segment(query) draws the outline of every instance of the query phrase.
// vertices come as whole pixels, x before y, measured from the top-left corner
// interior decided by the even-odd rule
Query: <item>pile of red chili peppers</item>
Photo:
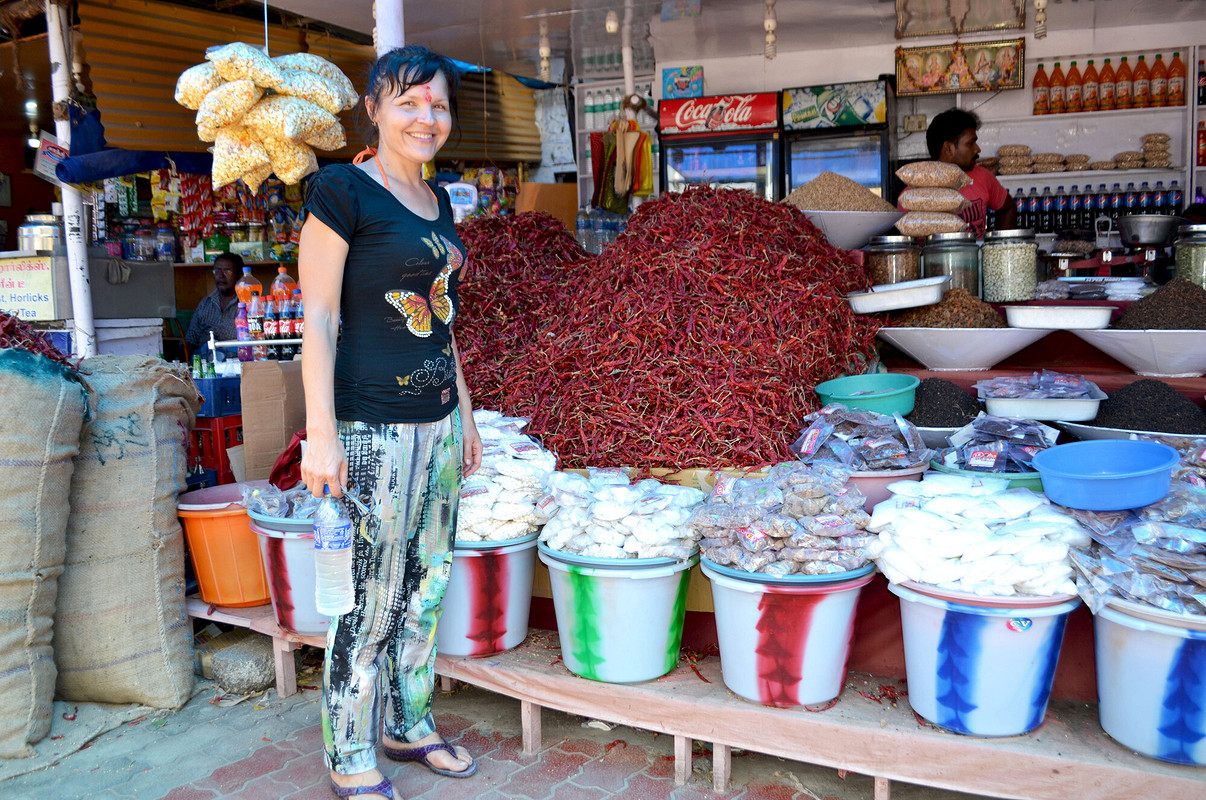
[[[60,351],[51,344],[45,335],[17,317],[0,310],[0,349],[8,348],[19,349],[44,356],[77,372],[78,364],[72,362]]]
[[[814,385],[861,366],[874,353],[875,322],[854,315],[841,295],[870,286],[869,274],[836,248],[793,206],[765,201],[748,192],[697,187],[644,204],[630,218],[627,230],[599,257],[588,256],[556,220],[542,213],[474,220],[460,228],[472,262],[462,286],[458,336],[476,406],[532,418],[528,428],[569,467],[625,465],[681,469],[755,465],[785,459],[801,418],[817,407]]]

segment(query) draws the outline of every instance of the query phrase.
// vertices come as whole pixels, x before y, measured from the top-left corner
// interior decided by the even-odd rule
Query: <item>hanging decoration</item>
[[[765,58],[772,61],[776,55],[776,47],[777,37],[776,33],[777,23],[777,19],[775,9],[775,4],[776,0],[764,0],[766,8],[763,25],[765,32]]]
[[[1048,0],[1034,0],[1035,15],[1034,18],[1034,37],[1037,39],[1044,39],[1047,35],[1047,14],[1046,9],[1048,4]]]

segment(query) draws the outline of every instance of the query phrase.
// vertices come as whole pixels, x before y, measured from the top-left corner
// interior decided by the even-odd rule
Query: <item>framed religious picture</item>
[[[1024,84],[1024,38],[987,42],[963,42],[907,48],[898,47],[896,51],[896,95],[900,96],[1022,89]]]
[[[896,11],[897,17],[896,38],[942,35],[960,35],[973,32],[1020,29],[1025,27],[1026,0],[896,0]]]

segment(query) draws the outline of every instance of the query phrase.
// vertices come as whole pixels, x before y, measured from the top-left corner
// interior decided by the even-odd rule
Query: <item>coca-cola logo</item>
[[[676,128],[683,129],[699,126],[715,128],[721,125],[748,124],[751,119],[755,94],[722,97],[700,102],[695,99],[686,100],[676,111],[674,123]]]

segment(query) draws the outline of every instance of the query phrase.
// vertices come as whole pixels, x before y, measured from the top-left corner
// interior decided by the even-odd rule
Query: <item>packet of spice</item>
[[[1034,454],[1055,444],[1059,431],[1036,421],[993,416],[982,412],[975,420],[948,437],[951,447],[938,452],[943,465],[963,469],[994,472],[1033,472],[1031,464]]]
[[[854,470],[904,469],[927,463],[933,453],[924,444],[916,427],[898,415],[889,416],[870,411],[849,408],[834,402],[803,418],[808,427],[801,429],[799,438],[788,447],[805,464],[835,462]]]
[[[1026,378],[1016,377],[1001,377],[975,382],[974,387],[982,398],[1068,399],[1089,398],[1096,386],[1082,376],[1056,372],[1045,369]]]

